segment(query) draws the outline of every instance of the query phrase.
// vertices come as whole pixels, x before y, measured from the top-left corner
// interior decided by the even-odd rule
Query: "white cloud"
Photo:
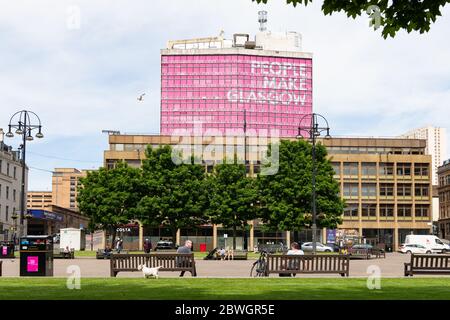
[[[159,132],[160,59],[159,50],[165,46],[167,40],[218,35],[222,28],[228,38],[234,33],[256,33],[258,28],[257,11],[263,9],[268,11],[268,27],[275,31],[294,30],[303,33],[303,49],[314,53],[314,103],[316,111],[327,116],[336,133],[348,135],[354,134],[390,136],[429,123],[450,128],[448,121],[448,103],[450,96],[450,75],[448,31],[450,24],[450,6],[446,9],[427,35],[401,33],[394,39],[383,40],[379,33],[368,28],[368,18],[349,19],[343,13],[325,17],[320,10],[320,3],[294,8],[283,1],[272,1],[267,5],[258,5],[250,0],[133,1],[115,0],[49,1],[16,0],[3,3],[0,18],[0,127],[6,126],[10,115],[21,108],[28,108],[38,113],[44,123],[46,139],[29,145],[32,151],[66,158],[102,162],[102,151],[107,145],[107,137],[101,135],[101,129],[114,129],[129,132]],[[70,166],[85,167],[92,163],[51,160],[29,154],[30,165],[51,169],[56,166]],[[67,30],[68,6],[80,6],[80,30]],[[33,189],[45,189],[49,183],[48,175],[31,173],[29,186]],[[143,103],[138,103],[136,97],[143,92],[147,92]]]

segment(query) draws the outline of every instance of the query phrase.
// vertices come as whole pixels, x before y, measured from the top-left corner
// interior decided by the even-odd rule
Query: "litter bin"
[[[9,241],[2,241],[4,242],[0,242],[0,259],[3,258],[15,258],[14,251],[15,251],[15,247],[13,242]]]
[[[206,252],[206,243],[200,243],[200,252]]]
[[[52,236],[42,235],[44,236],[27,236],[20,238],[20,276],[53,276],[53,241]]]

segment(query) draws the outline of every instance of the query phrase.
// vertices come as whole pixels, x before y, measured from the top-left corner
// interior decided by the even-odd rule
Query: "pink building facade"
[[[294,54],[282,56],[277,52],[272,55],[266,51],[262,54],[255,50],[236,50],[227,54],[225,50],[210,54],[207,50],[194,50],[199,52],[194,53],[190,50],[162,51],[161,60],[161,134],[166,135],[185,133],[194,134],[194,127],[200,127],[203,135],[206,131],[219,132],[224,135],[234,132],[243,132],[246,121],[247,131],[252,130],[259,135],[276,128],[280,137],[296,137],[299,125],[305,125],[310,120],[304,115],[310,115],[312,111],[312,57],[307,55],[297,58]],[[305,122],[300,124],[302,117]]]

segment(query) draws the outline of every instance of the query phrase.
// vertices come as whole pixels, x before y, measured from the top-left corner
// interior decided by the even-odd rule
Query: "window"
[[[362,176],[376,176],[377,169],[376,168],[376,163],[362,163],[362,167],[361,168],[362,172]]]
[[[6,186],[6,198],[8,201],[9,197],[9,186]]]
[[[421,176],[428,177],[429,175],[429,166],[428,164],[424,164],[416,163],[414,169],[414,175],[417,176]]]
[[[7,170],[6,173],[8,177],[10,174],[10,165],[11,164],[7,163]]]
[[[13,189],[13,201],[16,201],[16,191],[17,190]]]
[[[357,183],[344,183],[343,192],[344,197],[348,197],[352,198],[360,196],[359,195],[359,188]]]
[[[422,197],[428,197],[429,195],[429,186],[425,184],[416,184],[415,187],[415,196]]]
[[[409,163],[398,163],[397,166],[397,175],[402,176],[410,176],[411,174],[411,164]]]
[[[411,217],[412,210],[412,206],[410,205],[398,205],[397,212],[397,216],[400,217]]]
[[[394,164],[392,163],[380,163],[379,168],[379,174],[383,176],[389,176],[394,174]]]
[[[377,193],[377,188],[376,184],[372,183],[374,184],[363,183],[362,186],[361,192],[363,197],[376,197]]]
[[[418,217],[428,217],[429,215],[429,206],[427,205],[416,205],[415,210],[415,216]]]
[[[380,196],[393,196],[394,194],[394,184],[380,184]]]
[[[377,205],[375,204],[362,204],[362,216],[365,217],[376,217],[376,213]]]
[[[346,208],[344,210],[344,216],[349,217],[357,217],[358,215],[358,205],[356,204],[348,204]]]
[[[358,174],[358,163],[344,163],[344,167],[343,172],[344,170],[344,175],[350,175],[357,176]]]
[[[14,166],[13,171],[13,178],[16,179],[17,177],[17,167]]]
[[[5,220],[8,221],[9,217],[9,206],[6,206],[5,209],[5,218],[6,216]]]
[[[393,217],[394,215],[394,205],[390,204],[381,204],[380,207],[380,217]]]
[[[403,197],[407,196],[411,196],[411,185],[409,184],[398,184],[397,187],[397,195],[399,196],[403,196]]]
[[[341,173],[340,164],[339,162],[335,163],[337,162],[333,162],[332,165],[333,169],[335,173],[335,175],[340,175]]]

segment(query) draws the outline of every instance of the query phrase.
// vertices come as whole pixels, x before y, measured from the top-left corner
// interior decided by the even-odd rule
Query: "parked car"
[[[326,247],[327,246],[332,248],[334,252],[339,252],[340,250],[340,246],[338,244],[334,243],[326,243]]]
[[[171,241],[161,240],[163,241],[158,241],[155,248],[155,251],[162,250],[173,250],[177,249],[177,246]]]
[[[323,244],[319,242],[316,242],[316,251],[319,252],[333,252],[334,249],[331,247]],[[311,242],[305,242],[301,247],[302,250],[306,252],[307,251],[311,252],[312,250],[313,252],[313,243]]]
[[[431,254],[432,252],[430,248],[426,248],[426,247],[420,244],[402,244],[399,249],[399,251],[403,253],[416,254]]]

